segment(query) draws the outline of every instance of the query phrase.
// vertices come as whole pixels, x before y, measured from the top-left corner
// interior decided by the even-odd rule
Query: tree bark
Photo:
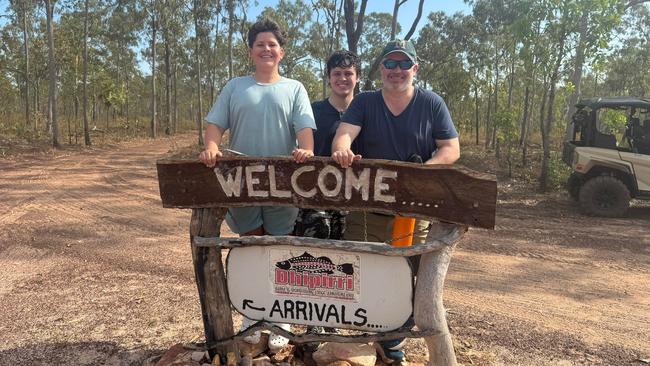
[[[542,137],[543,153],[542,166],[540,176],[540,191],[546,192],[548,188],[548,172],[550,160],[550,134],[552,131],[554,119],[554,103],[556,88],[556,84],[559,77],[559,71],[565,50],[564,47],[567,35],[564,30],[561,35],[554,67],[549,84],[549,92],[546,121],[542,123]]]
[[[201,147],[204,143],[203,136],[203,128],[202,117],[203,113],[202,108],[202,95],[201,88],[202,84],[201,81],[202,77],[201,66],[201,42],[200,37],[201,31],[199,22],[200,22],[199,0],[194,0],[194,15],[195,37],[196,68],[197,74],[197,81],[196,79],[198,110],[196,116],[196,121],[198,132],[198,142]]]
[[[355,22],[355,4],[354,0],[345,0],[344,7],[344,14],[346,22],[346,33],[348,44],[348,50],[358,55],[358,42],[363,31],[363,22],[364,22],[367,0],[361,0],[360,8],[356,18],[356,25]]]
[[[233,65],[233,34],[235,30],[234,24],[235,20],[234,11],[234,0],[227,0],[227,9],[229,18],[228,33],[228,78],[229,80],[233,78],[233,72],[234,74]]]
[[[478,84],[476,81],[474,84],[475,104],[475,133],[476,131],[475,140],[475,144],[479,146],[479,105]]]
[[[54,8],[56,0],[44,0],[46,9],[48,48],[49,70],[48,112],[48,128],[52,135],[52,145],[55,147],[60,147],[58,136],[59,130],[58,126],[56,105],[57,99],[57,87],[56,64],[54,53],[54,44],[53,21]]]
[[[83,79],[82,83],[83,93],[82,99],[83,120],[84,142],[85,146],[91,146],[92,142],[90,136],[89,130],[88,115],[88,101],[87,88],[88,66],[88,21],[89,13],[88,8],[89,4],[89,0],[84,0],[84,39],[83,62]]]
[[[27,17],[27,4],[23,2],[21,7],[22,13],[22,18],[24,50],[24,54],[25,60],[24,64],[25,94],[25,120],[26,126],[31,126],[30,95],[29,91],[30,87],[30,70],[29,35],[29,31]]]
[[[151,129],[150,133],[152,138],[157,138],[157,108],[156,85],[156,56],[157,28],[158,24],[156,12],[156,0],[153,1],[151,20],[152,34],[151,48],[152,52],[152,59],[151,63],[152,67],[151,88],[152,93],[151,100]]]
[[[163,34],[165,51],[165,134],[169,136],[172,132],[171,124],[171,106],[172,102],[171,81],[172,77],[171,73],[171,65],[172,51],[170,45],[171,42],[170,37],[170,33],[168,29],[168,16],[165,16],[164,21],[163,30]]]
[[[575,89],[569,98],[565,120],[567,123],[565,133],[565,137],[567,140],[571,138],[573,132],[572,130],[571,119],[576,110],[575,104],[576,104],[581,95],[581,81],[585,57],[585,51],[588,34],[589,9],[585,8],[581,16],[579,30],[580,34],[575,56],[574,69],[571,79]]]

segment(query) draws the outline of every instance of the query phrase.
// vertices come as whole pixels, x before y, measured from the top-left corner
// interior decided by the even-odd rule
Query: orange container
[[[395,216],[392,233],[392,245],[396,247],[403,247],[412,245],[413,237],[413,233],[415,228],[416,218],[411,218],[399,216]]]

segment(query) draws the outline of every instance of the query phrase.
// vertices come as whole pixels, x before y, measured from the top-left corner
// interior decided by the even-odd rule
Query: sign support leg
[[[232,337],[234,333],[228,292],[222,260],[221,249],[214,247],[197,247],[192,244],[192,254],[196,280],[201,306],[206,344],[212,344],[217,340]],[[194,236],[209,237],[218,237],[220,233],[220,226],[225,213],[225,209],[206,208],[192,209],[192,216],[190,226],[190,234],[191,240]],[[239,362],[239,351],[236,343],[234,342],[225,345],[216,347],[214,351],[224,357],[231,351],[235,356]],[[214,357],[214,353],[209,356]]]
[[[414,311],[414,320],[420,330],[436,330],[437,334],[425,338],[429,354],[429,361],[426,366],[455,366],[457,363],[454,351],[451,335],[448,328],[445,311],[442,300],[444,282],[451,257],[454,245],[450,245],[438,251],[423,254],[420,261],[415,292]]]

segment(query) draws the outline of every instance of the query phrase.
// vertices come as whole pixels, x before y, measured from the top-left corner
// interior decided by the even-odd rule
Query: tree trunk
[[[559,75],[559,71],[564,54],[564,47],[567,35],[563,31],[560,41],[553,71],[550,81],[546,121],[542,125],[542,135],[543,153],[542,166],[540,176],[540,191],[546,192],[548,188],[548,171],[550,160],[550,135],[552,131],[554,119],[553,113],[556,85]]]
[[[578,44],[576,49],[574,70],[572,75],[571,80],[575,88],[568,101],[567,112],[565,119],[567,123],[565,134],[565,138],[570,139],[573,135],[571,119],[576,110],[576,104],[581,95],[581,81],[585,57],[585,51],[588,34],[588,24],[589,20],[588,18],[589,8],[584,8],[580,21],[580,34]]]
[[[197,81],[196,79],[197,87],[197,94],[198,110],[196,116],[196,120],[198,132],[198,142],[201,147],[204,143],[203,137],[202,108],[202,103],[201,80],[202,76],[201,69],[201,48],[199,16],[199,10],[198,8],[199,4],[198,0],[194,0],[194,14],[195,36],[195,47],[196,61]]]
[[[165,46],[165,96],[166,100],[165,107],[166,112],[165,121],[166,121],[165,132],[167,135],[171,135],[171,104],[172,100],[171,89],[171,55],[169,35],[169,31],[166,29],[164,30]]]
[[[152,28],[152,41],[151,45],[152,55],[152,59],[151,63],[152,67],[152,73],[151,88],[152,92],[151,101],[151,129],[150,133],[152,138],[157,138],[157,110],[156,87],[156,60],[157,24],[155,0],[154,0],[152,10],[151,8],[152,14],[151,24]]]
[[[25,120],[26,126],[31,126],[30,97],[29,88],[30,90],[30,66],[29,43],[29,31],[27,17],[27,5],[23,3],[22,8],[23,31],[24,53],[25,60],[24,64],[25,94]]]
[[[227,0],[227,8],[229,16],[228,42],[228,78],[229,80],[233,78],[233,72],[234,74],[233,65],[233,34],[235,30],[234,25],[235,20],[234,11],[234,0]],[[202,141],[202,137],[200,137],[199,140]]]
[[[486,115],[485,143],[484,144],[486,149],[490,147],[490,138],[491,122],[492,94],[491,92],[488,92],[487,112]]]
[[[175,62],[174,66],[173,83],[174,98],[173,99],[173,130],[176,134],[178,127],[178,90],[177,86],[178,72],[178,66]]]
[[[363,31],[363,22],[364,22],[367,0],[361,0],[360,8],[356,18],[356,25],[355,22],[355,9],[354,0],[345,0],[344,7],[344,14],[346,22],[346,33],[348,44],[348,50],[358,55],[358,42]]]
[[[56,91],[57,84],[56,67],[54,53],[53,15],[54,13],[55,0],[44,0],[46,8],[48,48],[49,70],[48,112],[48,128],[52,135],[52,145],[55,147],[60,147],[60,144],[58,140],[58,126],[56,104],[57,100]]]
[[[522,165],[526,166],[527,141],[528,126],[529,120],[530,87],[527,82],[525,89],[524,96],[524,104],[520,134],[519,146],[522,148]]]
[[[87,88],[88,66],[88,19],[89,15],[88,10],[89,0],[84,0],[84,39],[83,62],[83,79],[82,83],[83,93],[82,100],[83,120],[84,142],[85,146],[91,146],[92,143],[90,138],[88,118],[88,101]]]
[[[545,76],[543,91],[544,90],[539,111],[539,119],[543,145],[545,145],[544,139],[547,139],[545,128],[544,115],[546,108],[548,92],[548,82]],[[540,189],[542,185],[542,178],[546,180],[547,168],[545,159],[542,159],[542,164],[540,176]],[[545,186],[546,182],[543,183]]]
[[[495,76],[494,99],[494,110],[493,112],[495,116],[498,112],[498,104],[499,74],[499,52],[498,47],[495,47],[496,52],[495,59]],[[492,127],[490,141],[491,139],[491,146],[496,147],[496,138],[498,126],[493,122]],[[495,150],[498,152],[498,149]]]
[[[479,102],[478,87],[478,83],[474,83],[475,104],[475,133],[476,131],[475,140],[475,144],[479,146]]]
[[[390,38],[391,40],[395,39],[397,26],[398,21],[397,20],[398,18],[399,8],[401,4],[401,0],[395,0],[394,3],[391,25],[391,33]]]
[[[514,85],[515,73],[515,51],[516,45],[513,44],[513,51],[511,57],[511,65],[509,78],[508,97],[508,103],[507,101],[508,110],[510,110],[512,106],[513,94]]]

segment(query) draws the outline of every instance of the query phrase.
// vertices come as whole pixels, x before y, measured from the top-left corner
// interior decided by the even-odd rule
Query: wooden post
[[[205,335],[207,346],[212,344],[216,341],[234,336],[234,334],[229,297],[222,260],[221,249],[213,247],[199,247],[192,245],[192,255],[198,291],[201,304]],[[197,208],[192,210],[192,216],[190,226],[190,235],[192,240],[195,236],[208,237],[219,237],[221,224],[226,210],[221,208]],[[236,342],[224,345],[219,345],[209,352],[213,358],[215,352],[224,357],[231,351],[239,361],[239,352]]]
[[[429,352],[429,359],[428,366],[455,366],[457,363],[454,351],[451,335],[448,328],[442,297],[444,282],[455,243],[437,251],[426,253],[421,256],[417,278],[414,300],[414,320],[420,330],[433,330],[437,331],[435,335],[424,338]],[[432,227],[427,237],[427,242],[441,237],[441,233],[456,225],[439,224]]]

